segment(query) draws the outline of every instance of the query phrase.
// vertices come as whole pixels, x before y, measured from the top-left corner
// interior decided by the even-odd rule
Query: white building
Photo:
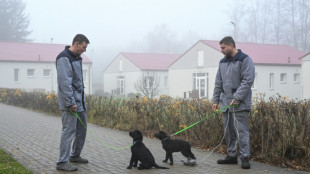
[[[293,99],[302,99],[301,70],[301,61],[298,59],[304,55],[304,53],[292,47],[283,45],[248,43],[236,43],[236,48],[241,50],[252,58],[255,65],[255,72],[256,78],[252,90],[254,95],[257,93],[264,93],[267,98],[278,93],[282,96],[287,96]],[[224,57],[220,49],[219,41],[200,40],[188,50],[177,60],[169,67],[169,95],[172,97],[201,97],[211,99],[213,94],[214,84],[217,71],[220,59]],[[310,59],[304,58],[305,61]]]
[[[173,54],[163,54],[141,53],[120,53],[104,71],[103,77],[104,83],[104,91],[116,95],[126,95],[132,93],[140,93],[135,89],[135,84],[143,74],[151,74],[156,76],[159,80],[159,90],[161,94],[168,94],[168,67],[180,56]]]
[[[26,43],[0,42],[0,88],[19,88],[27,90],[57,91],[57,75],[55,63],[56,58],[59,53],[64,50],[66,45],[58,44],[50,44]],[[92,94],[92,72],[91,68],[92,62],[84,55],[82,55],[83,61],[83,76],[86,94]]]
[[[310,82],[309,78],[310,70],[310,53],[307,54],[301,58],[302,64],[302,81],[301,79],[302,85],[302,93],[303,99],[310,99]]]

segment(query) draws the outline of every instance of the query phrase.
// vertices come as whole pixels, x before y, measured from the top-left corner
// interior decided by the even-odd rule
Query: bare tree
[[[141,76],[138,79],[135,84],[135,89],[139,92],[140,92],[145,96],[151,99],[159,94],[160,92],[159,86],[160,82],[160,78],[158,77],[156,73],[152,72],[142,72]]]
[[[237,7],[241,5],[245,8],[243,15],[244,20],[243,20],[237,16],[241,13],[238,8],[233,8],[233,10],[231,20],[234,21],[235,29],[235,33],[238,33],[238,39],[247,42],[264,43],[268,43],[285,44],[290,45],[305,52],[310,51],[310,1],[308,0],[253,0],[245,2],[243,0],[243,4],[237,0],[235,0]]]

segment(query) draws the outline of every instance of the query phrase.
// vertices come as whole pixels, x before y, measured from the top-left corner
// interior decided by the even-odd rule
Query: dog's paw
[[[173,165],[172,161],[170,164],[171,165]]]
[[[167,163],[167,160],[163,160],[162,162]]]
[[[128,166],[127,169],[132,169],[132,167],[130,166]]]

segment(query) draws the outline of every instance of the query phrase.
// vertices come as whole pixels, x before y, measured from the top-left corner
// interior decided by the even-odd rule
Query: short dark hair
[[[73,46],[75,42],[79,42],[77,43],[82,44],[84,42],[86,42],[88,45],[90,43],[88,39],[85,35],[81,34],[77,34],[73,39],[72,44]]]
[[[231,36],[227,36],[223,38],[220,42],[220,44],[223,44],[228,45],[232,44],[234,48],[236,48],[235,43],[235,42]]]

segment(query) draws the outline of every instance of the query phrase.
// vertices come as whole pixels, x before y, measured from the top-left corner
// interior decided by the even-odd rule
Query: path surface
[[[157,163],[161,166],[165,166],[171,168],[167,170],[159,169],[153,169],[140,171],[135,168],[130,170],[126,168],[129,163],[131,153],[129,149],[121,150],[115,150],[109,149],[103,145],[101,141],[114,146],[119,147],[130,145],[133,140],[128,136],[128,132],[118,131],[97,126],[93,124],[88,124],[88,130],[93,133],[88,133],[85,146],[81,156],[89,160],[89,164],[77,164],[78,171],[71,173],[113,173],[117,174],[122,173],[128,174],[130,173],[163,174],[167,173],[172,174],[179,173],[177,174],[218,173],[222,174],[229,173],[249,173],[253,174],[280,173],[308,173],[299,171],[286,169],[252,161],[250,170],[245,170],[240,168],[240,160],[238,165],[217,165],[216,160],[225,156],[222,154],[214,153],[207,158],[209,151],[204,152],[199,149],[192,148],[193,152],[197,158],[198,165],[194,167],[184,166],[180,161],[184,159],[180,153],[174,153],[174,158],[175,164],[172,166],[161,162],[164,158],[165,154],[160,141],[155,139],[144,138],[145,145],[150,149],[154,156]],[[56,163],[59,153],[59,145],[61,129],[61,118],[12,106],[6,105],[0,103],[0,148],[11,154],[16,160],[35,173],[42,174],[67,173],[56,170]]]

